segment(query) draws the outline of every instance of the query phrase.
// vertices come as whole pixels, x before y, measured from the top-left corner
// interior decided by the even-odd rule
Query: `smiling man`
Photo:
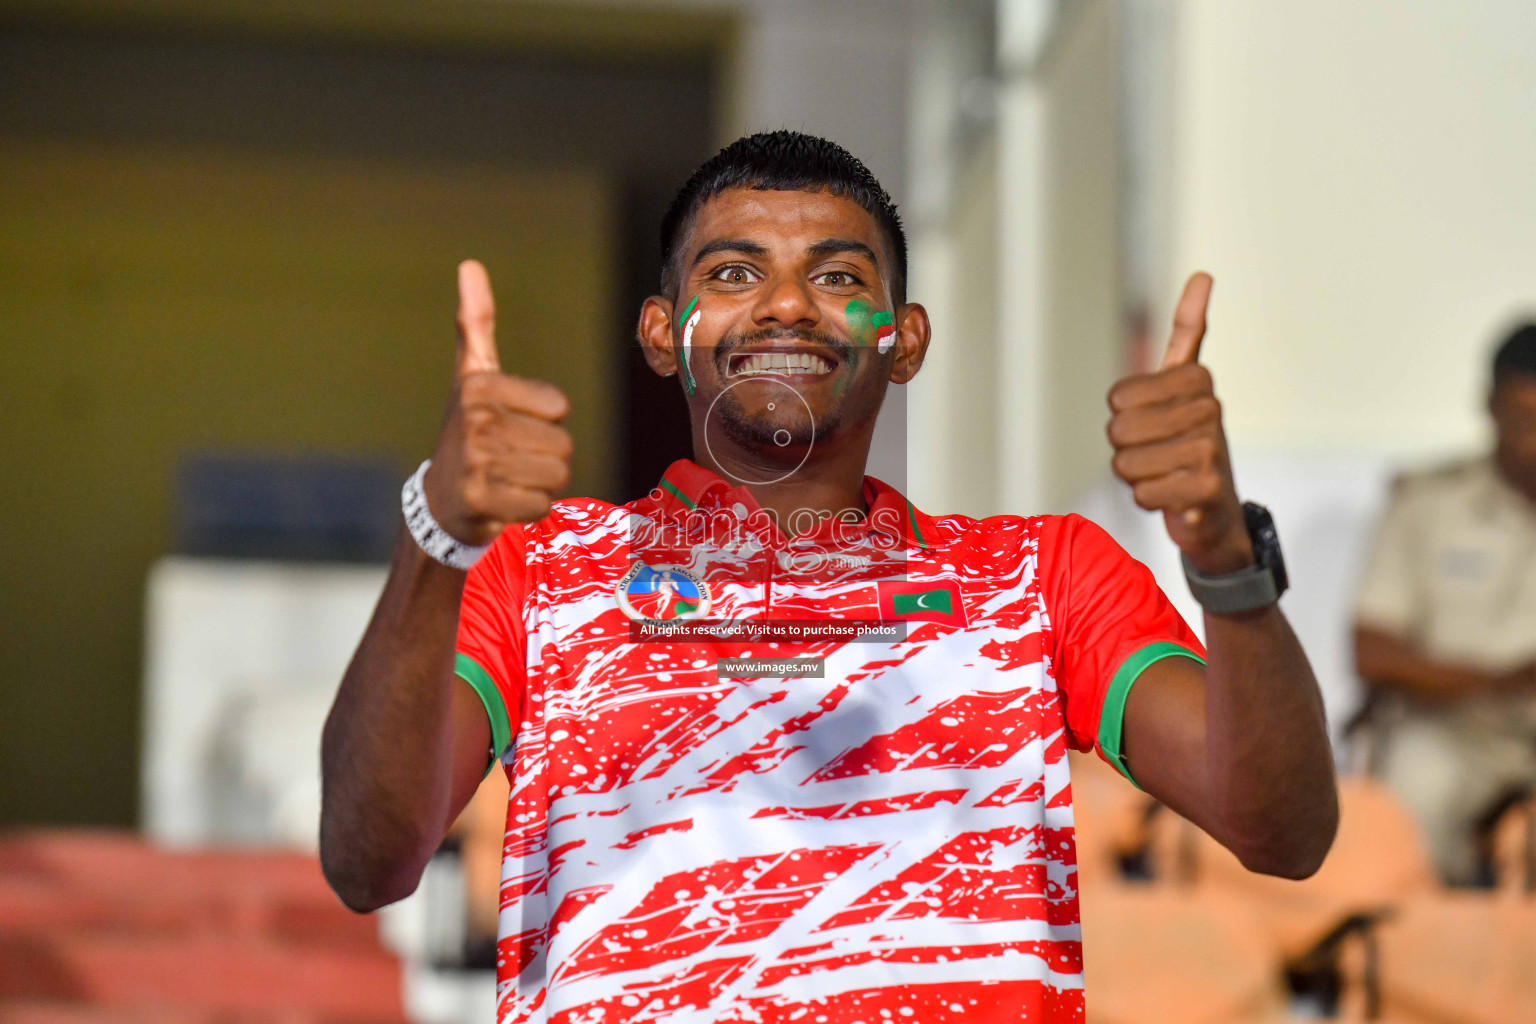
[[[349,907],[369,911],[410,893],[448,825],[496,761],[510,778],[498,952],[500,1021],[1081,1021],[1084,1003],[1067,748],[1095,749],[1134,782],[1208,831],[1254,870],[1300,878],[1321,864],[1337,824],[1333,771],[1316,682],[1276,602],[1285,577],[1271,523],[1236,497],[1210,374],[1197,363],[1211,279],[1190,279],[1161,370],[1119,382],[1109,395],[1115,469],[1145,508],[1161,509],[1206,612],[1207,653],[1142,567],[1080,517],[928,515],[863,470],[886,386],[913,378],[929,345],[929,318],[905,293],[905,242],[892,201],[860,162],[828,141],[779,131],[734,142],[689,179],[663,223],[663,290],[643,304],[638,335],[653,369],[676,377],[688,400],[695,457],[675,463],[651,493],[626,505],[554,497],[567,481],[566,399],[552,387],[501,372],[488,276],[477,262],[461,265],[457,376],[439,446],[404,490],[405,531],[379,606],[344,680],[325,731],[322,855],[327,877]]]

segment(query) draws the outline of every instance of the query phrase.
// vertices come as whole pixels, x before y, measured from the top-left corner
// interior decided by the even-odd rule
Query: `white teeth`
[[[734,376],[742,376],[769,373],[784,375],[793,374],[806,374],[817,375],[829,373],[832,366],[820,356],[807,353],[758,353],[743,357],[737,365]]]

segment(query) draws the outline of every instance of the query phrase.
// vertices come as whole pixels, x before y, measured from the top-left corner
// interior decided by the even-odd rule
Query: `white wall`
[[[383,567],[238,561],[171,556],[158,561],[148,575],[146,601],[144,735],[141,778],[143,832],[156,842],[172,846],[219,844],[287,845],[312,850],[318,842],[320,790],[320,730],[337,686],[366,625],[386,576]]]
[[[865,163],[900,206],[906,198],[907,83],[910,69],[908,4],[901,0],[757,0],[743,5],[743,34],[737,60],[734,100],[728,122],[731,137],[753,131],[785,127],[827,137],[843,146]],[[888,392],[872,445],[868,473],[904,491],[908,489],[907,388],[894,385]]]
[[[1512,315],[1536,308],[1536,7],[1527,0],[1350,0],[1180,0],[1174,34],[1173,238],[1161,291],[1171,302],[1185,271],[1203,266],[1217,277],[1207,348],[1236,449],[1371,453],[1416,459],[1480,444],[1485,436],[1480,406],[1490,346]]]
[[[1143,248],[1126,254],[1136,291],[1151,304],[1154,336],[1160,339],[1185,275],[1198,267],[1217,277],[1203,361],[1213,370],[1224,406],[1240,492],[1272,505],[1287,545],[1295,588],[1285,604],[1318,673],[1336,727],[1358,699],[1347,633],[1357,574],[1387,476],[1395,465],[1425,462],[1487,443],[1482,401],[1491,346],[1514,317],[1536,308],[1536,5],[1518,0],[1350,0],[1125,0],[1141,51],[1127,105],[1134,142],[1130,239]],[[1166,543],[1154,536],[1147,555],[1170,594],[1183,598],[1176,565],[1157,565]]]
[[[900,204],[905,196],[909,16],[906,0],[736,0],[742,24],[725,122],[727,139],[765,129],[790,128],[828,137],[845,147],[864,162]]]
[[[993,514],[1000,506],[998,473],[1001,406],[997,384],[1000,367],[996,338],[999,315],[999,147],[994,121],[996,87],[991,73],[994,49],[990,0],[957,0],[949,5],[918,4],[907,61],[912,68],[908,162],[909,201],[904,211],[910,249],[910,297],[926,305],[934,331],[925,364],[908,389],[910,410],[906,444],[910,467],[910,497],[919,508],[936,513]]]
[[[1063,512],[1076,497],[1108,475],[1112,451],[1105,434],[1108,388],[1128,370],[1125,354],[1126,321],[1121,266],[1123,163],[1119,101],[1118,4],[1104,0],[1081,0],[1064,12],[1038,72],[1049,105],[1043,141],[1045,202],[1042,353],[1044,446],[1035,512]]]
[[[1217,278],[1205,354],[1225,407],[1240,492],[1273,507],[1295,571],[1286,607],[1316,666],[1336,726],[1358,700],[1347,634],[1356,575],[1390,471],[1486,444],[1482,401],[1490,349],[1509,323],[1536,306],[1536,5],[1526,0],[1350,0],[1069,0],[998,0],[997,66],[914,80],[911,184],[923,212],[916,259],[936,317],[935,366],[914,384],[915,501],[973,513],[1055,511],[1087,483],[1098,515],[1157,568],[1164,588],[1197,620],[1160,522],[1135,515],[1124,488],[1109,481],[1102,392],[1127,365],[1128,313],[1147,308],[1150,348],[1161,350],[1173,304],[1189,271],[1208,268]],[[992,74],[996,101],[981,144],[946,148],[959,108],[980,91],[963,77]],[[1044,25],[1038,45],[1010,48],[1008,25]],[[930,62],[953,57],[954,45],[918,51]],[[924,90],[947,89],[947,111]]]
[[[790,128],[834,140],[864,162],[901,207],[907,197],[908,84],[911,73],[912,0],[673,0],[677,5],[734,9],[740,19],[739,37],[727,71],[721,145],[756,131]],[[876,430],[867,472],[903,490],[908,488],[907,388],[891,387]]]
[[[1064,6],[1045,0],[1006,0],[997,4],[995,20],[978,17],[972,4],[966,19],[929,13],[914,82],[911,180],[919,214],[913,234],[916,293],[933,314],[934,338],[926,367],[912,387],[914,413],[909,438],[914,464],[912,495],[922,507],[978,515],[1065,511],[1078,493],[1108,473],[1105,394],[1121,368],[1120,166],[1116,0],[1077,0]]]

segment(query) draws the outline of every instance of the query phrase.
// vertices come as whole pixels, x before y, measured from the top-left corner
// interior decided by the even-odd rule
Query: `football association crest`
[[[615,587],[615,597],[619,607],[629,619],[637,621],[668,622],[702,618],[708,614],[711,606],[711,597],[708,584],[688,570],[673,565],[653,566],[637,561]]]

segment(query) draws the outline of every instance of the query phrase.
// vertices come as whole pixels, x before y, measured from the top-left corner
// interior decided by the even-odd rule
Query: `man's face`
[[[888,380],[906,380],[914,370],[911,337],[903,344],[900,327],[912,307],[896,308],[891,294],[888,252],[874,217],[853,201],[822,192],[730,190],[710,199],[700,210],[680,257],[679,290],[666,324],[670,353],[652,352],[652,363],[664,373],[676,369],[686,386],[690,372],[694,386],[688,400],[696,429],[712,445],[725,441],[770,463],[800,463],[812,448],[873,427]],[[642,333],[655,350],[659,325],[653,318],[652,300],[642,318]],[[927,322],[918,309],[924,344]]]
[[[1496,428],[1498,458],[1501,469],[1511,482],[1529,495],[1536,497],[1536,375],[1511,374],[1497,384],[1490,399],[1490,407]]]

